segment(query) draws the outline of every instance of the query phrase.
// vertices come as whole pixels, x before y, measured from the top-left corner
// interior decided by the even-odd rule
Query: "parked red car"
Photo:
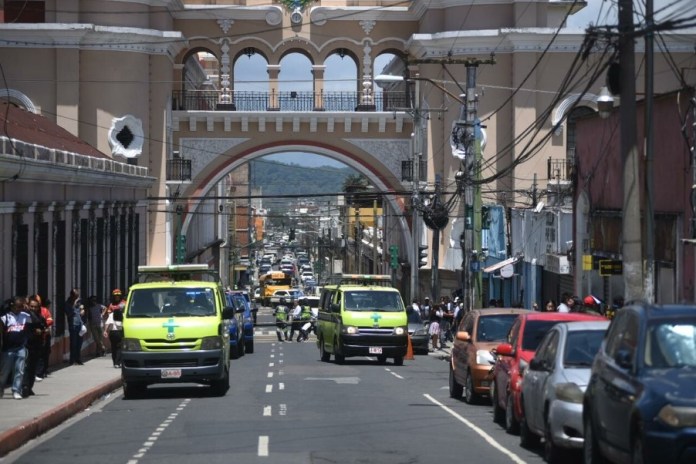
[[[504,423],[506,432],[513,434],[519,433],[519,423],[522,413],[520,398],[522,380],[524,372],[533,356],[538,345],[547,332],[558,322],[606,320],[603,316],[579,313],[535,312],[531,312],[519,315],[513,324],[507,337],[507,342],[498,345],[496,349],[497,358],[494,369],[490,394],[493,407],[493,417],[495,422]]]

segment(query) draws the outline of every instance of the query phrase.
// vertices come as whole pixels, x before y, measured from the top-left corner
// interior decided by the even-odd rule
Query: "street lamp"
[[[597,98],[596,102],[600,118],[607,119],[610,115],[614,105],[614,99],[606,86],[601,88],[600,93]]]

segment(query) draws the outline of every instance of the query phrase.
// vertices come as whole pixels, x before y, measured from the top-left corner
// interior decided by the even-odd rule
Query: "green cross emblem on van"
[[[162,324],[162,327],[167,328],[167,334],[166,336],[167,340],[174,340],[176,336],[175,337],[174,329],[180,325],[176,324],[175,323],[173,317],[172,319],[171,317],[168,321]]]
[[[373,319],[373,328],[378,328],[379,326],[379,321],[382,317],[381,315],[375,312],[371,316],[372,321]]]

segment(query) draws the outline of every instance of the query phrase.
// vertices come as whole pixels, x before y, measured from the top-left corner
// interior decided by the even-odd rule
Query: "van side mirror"
[[[330,311],[332,312],[336,312],[336,313],[340,312],[340,305],[336,303],[332,303],[331,305],[330,303]]]

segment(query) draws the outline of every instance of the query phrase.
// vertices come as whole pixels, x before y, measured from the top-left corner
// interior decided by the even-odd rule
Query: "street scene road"
[[[278,343],[268,336],[272,328],[259,327],[256,351],[232,362],[230,389],[225,397],[213,397],[206,387],[195,385],[152,385],[142,399],[124,400],[119,389],[109,398],[52,432],[6,457],[2,462],[31,463],[153,463],[229,462],[242,463],[387,463],[468,461],[494,463],[543,463],[539,450],[521,449],[518,437],[506,434],[493,420],[489,404],[471,405],[449,398],[447,383],[447,365],[444,352],[418,356],[399,367],[367,357],[350,358],[344,365],[321,362],[314,341]],[[270,318],[267,308],[259,313],[260,325]]]

